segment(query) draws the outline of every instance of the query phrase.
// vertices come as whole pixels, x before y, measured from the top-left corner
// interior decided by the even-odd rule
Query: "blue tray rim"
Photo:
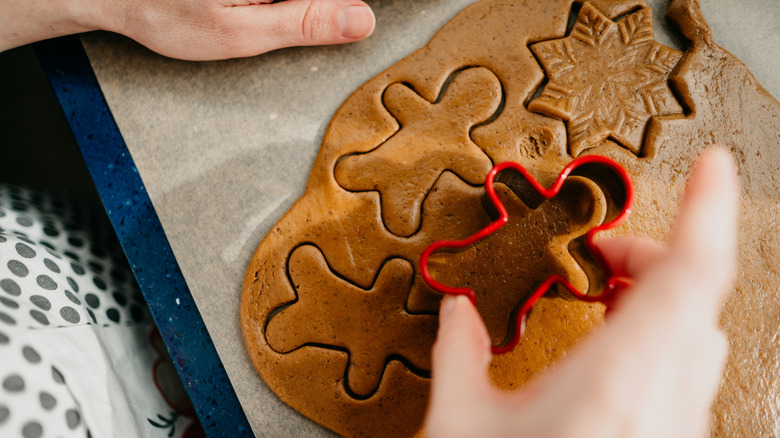
[[[111,222],[181,379],[208,437],[233,437],[252,436],[252,431],[183,276],[143,182],[110,110],[79,37],[69,36],[33,44],[35,52],[59,102]]]

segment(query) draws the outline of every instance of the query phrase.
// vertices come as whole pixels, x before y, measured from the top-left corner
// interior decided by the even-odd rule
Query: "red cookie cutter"
[[[428,261],[431,255],[440,251],[459,252],[475,244],[497,231],[509,221],[508,212],[496,193],[493,183],[498,182],[505,184],[530,208],[536,208],[543,202],[556,196],[569,176],[580,176],[595,182],[605,195],[607,202],[607,214],[602,224],[589,230],[586,234],[575,238],[569,246],[569,250],[588,276],[589,286],[585,293],[580,292],[566,279],[559,275],[550,276],[536,288],[515,315],[514,335],[504,344],[492,347],[493,354],[502,354],[510,351],[518,344],[524,333],[526,317],[537,300],[554,286],[558,285],[569,291],[574,297],[587,302],[607,302],[615,292],[627,285],[626,280],[613,275],[601,251],[594,243],[594,236],[601,231],[613,228],[620,224],[630,213],[634,200],[634,192],[630,177],[620,165],[610,159],[600,156],[584,156],[574,160],[566,166],[549,189],[542,187],[519,163],[505,162],[496,165],[487,175],[485,186],[487,198],[486,208],[491,217],[498,217],[492,223],[467,239],[456,241],[436,241],[423,252],[420,259],[420,269],[422,277],[429,286],[440,293],[452,295],[466,295],[476,306],[476,294],[471,288],[446,286],[433,279],[428,270]],[[587,269],[588,262],[599,269]]]

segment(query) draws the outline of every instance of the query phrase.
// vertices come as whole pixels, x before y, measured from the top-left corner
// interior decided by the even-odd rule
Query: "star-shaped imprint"
[[[529,103],[529,110],[567,120],[570,153],[574,156],[610,138],[640,156],[645,127],[651,116],[682,113],[682,108],[668,87],[668,77],[682,56],[680,52],[657,43],[654,38],[651,9],[643,8],[614,23],[592,5],[584,2],[569,37],[533,44],[531,48],[547,74],[549,81],[540,95]]]
[[[287,353],[305,345],[333,347],[349,351],[346,387],[360,397],[368,397],[376,391],[382,378],[387,361],[399,357],[416,370],[430,370],[430,352],[435,336],[437,320],[436,315],[412,315],[405,310],[414,269],[407,260],[391,259],[382,267],[372,288],[366,290],[347,282],[331,271],[323,255],[317,247],[305,244],[294,251],[289,260],[289,277],[298,295],[298,300],[271,318],[266,329],[267,342],[276,352]]]
[[[502,96],[501,84],[496,76],[486,68],[470,68],[457,74],[438,102],[430,103],[407,86],[399,83],[389,86],[383,96],[383,102],[388,111],[398,120],[401,128],[395,135],[371,152],[346,157],[337,164],[335,171],[336,180],[345,189],[355,191],[380,191],[383,222],[390,232],[399,236],[409,236],[416,232],[420,223],[420,208],[425,197],[443,171],[450,170],[471,184],[481,184],[492,165],[491,160],[470,138],[471,127],[489,119],[498,109]]]

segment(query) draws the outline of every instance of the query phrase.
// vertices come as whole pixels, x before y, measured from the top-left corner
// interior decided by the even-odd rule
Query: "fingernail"
[[[455,305],[456,297],[450,296],[448,295],[443,298],[441,304],[439,315],[439,320],[440,322],[445,319],[451,314],[453,309]]]
[[[447,319],[453,312],[456,306],[456,304],[465,303],[471,304],[468,297],[464,295],[459,295],[453,296],[449,295],[443,298],[439,314],[440,318],[440,322]]]
[[[342,37],[350,39],[355,39],[364,38],[370,35],[373,31],[375,23],[375,18],[371,8],[365,5],[354,5],[352,6],[347,6],[341,9],[339,17],[340,31]]]

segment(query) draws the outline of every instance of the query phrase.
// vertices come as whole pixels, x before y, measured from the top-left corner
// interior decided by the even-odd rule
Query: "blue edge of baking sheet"
[[[144,185],[105,99],[80,40],[76,35],[34,44],[35,51],[59,101],[116,233],[165,343],[206,433],[211,437],[230,437],[251,436],[252,432],[178,265]]]

